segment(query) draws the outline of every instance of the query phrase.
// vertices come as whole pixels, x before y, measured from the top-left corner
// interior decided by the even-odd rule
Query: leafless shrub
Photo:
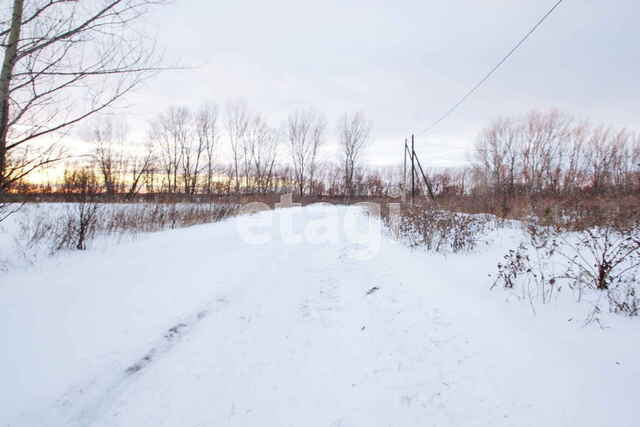
[[[524,244],[521,244],[518,248],[509,250],[508,253],[503,256],[504,261],[498,263],[497,270],[497,277],[494,283],[493,287],[500,283],[506,288],[510,289],[514,288],[519,277],[525,274],[531,273],[531,269],[529,265],[530,259]]]
[[[483,241],[483,237],[489,229],[490,222],[486,216],[465,214],[447,211],[431,207],[411,207],[403,210],[400,214],[398,229],[398,237],[406,242],[412,247],[422,247],[429,251],[440,252],[466,252],[474,249]],[[386,226],[391,227],[392,218],[388,214],[383,217]]]
[[[509,250],[503,257],[503,261],[498,263],[496,277],[491,289],[499,285],[507,289],[513,289],[519,286],[523,297],[533,303],[538,301],[544,304],[550,302],[555,292],[559,292],[561,288],[558,282],[558,276],[554,274],[554,270],[550,260],[554,255],[558,247],[557,242],[550,234],[547,228],[530,225],[527,229],[528,241],[519,245],[516,249]]]
[[[626,283],[635,281],[634,273],[640,265],[640,229],[636,228],[623,232],[610,227],[597,227],[578,232],[575,241],[561,234],[559,238],[569,250],[559,253],[568,260],[570,265],[569,277],[576,280],[580,277],[591,287],[600,290],[607,290]]]
[[[494,287],[500,284],[506,288],[513,288],[519,283],[525,288],[532,282],[536,284],[536,292],[542,296],[542,303],[548,302],[553,292],[560,289],[559,284],[563,282],[576,291],[579,301],[585,292],[605,292],[609,303],[610,311],[635,316],[639,315],[640,300],[637,287],[638,283],[637,276],[640,269],[640,223],[633,215],[621,216],[617,214],[609,215],[591,215],[588,222],[581,216],[577,222],[575,218],[570,218],[564,221],[546,224],[545,219],[532,221],[527,227],[528,241],[504,256],[504,262],[499,263]]]
[[[62,232],[58,237],[57,249],[67,249],[74,248],[78,250],[87,250],[87,241],[92,240],[95,236],[98,229],[98,223],[100,206],[95,202],[91,201],[85,201],[77,204],[72,207],[67,211]]]
[[[96,200],[96,196],[99,188],[98,180],[95,174],[92,170],[84,169],[74,172],[76,173],[74,190],[79,194],[78,202],[67,207],[66,213],[63,218],[63,224],[61,229],[56,238],[56,249],[69,249],[74,248],[78,250],[85,250],[87,247],[87,241],[93,239],[98,229],[98,219],[100,208]]]
[[[34,214],[25,213],[18,222],[18,234],[14,237],[18,248],[24,258],[30,258],[28,254],[46,245],[49,254],[55,252],[55,245],[53,237],[57,235],[60,221],[54,220],[43,212],[38,212]]]

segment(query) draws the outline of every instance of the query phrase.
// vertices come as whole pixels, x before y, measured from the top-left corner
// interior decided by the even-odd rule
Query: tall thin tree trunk
[[[4,191],[8,183],[6,182],[7,154],[7,141],[9,122],[9,105],[10,85],[14,67],[17,60],[17,50],[20,37],[24,4],[24,0],[14,0],[12,19],[8,43],[5,49],[2,67],[0,71],[0,194]]]

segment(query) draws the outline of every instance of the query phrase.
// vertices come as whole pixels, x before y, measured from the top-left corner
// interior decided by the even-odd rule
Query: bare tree
[[[111,106],[147,77],[157,71],[157,55],[152,44],[148,43],[133,26],[134,22],[146,13],[150,7],[164,2],[164,0],[92,0],[80,1],[58,0],[13,0],[10,8],[3,8],[0,14],[9,12],[10,16],[0,16],[0,44],[4,50],[0,72],[0,190],[4,190],[21,175],[27,174],[41,166],[57,160],[56,156],[41,156],[31,160],[22,171],[8,170],[7,164],[10,153],[30,143],[63,131],[69,127]],[[55,151],[44,149],[49,155]]]
[[[277,158],[279,138],[278,132],[270,127],[258,114],[251,121],[245,136],[246,146],[248,150],[253,171],[252,176],[252,182],[258,192],[265,193],[272,187],[274,169]]]
[[[342,147],[342,151],[344,166],[344,184],[347,195],[354,195],[354,175],[364,150],[370,141],[372,124],[365,117],[363,113],[359,112],[354,114],[345,114],[339,121],[338,128],[339,140]]]
[[[201,169],[201,164],[205,155],[205,139],[197,137],[197,130],[194,125],[195,119],[188,109],[184,108],[180,110],[184,113],[179,123],[179,135],[176,141],[180,145],[182,175],[184,190],[184,194],[195,194],[199,180]]]
[[[160,166],[164,175],[164,184],[165,190],[171,193],[177,192],[180,183],[181,173],[184,165],[183,160],[185,153],[184,147],[189,139],[189,129],[190,111],[185,107],[170,107],[166,112],[159,115],[150,123],[150,137],[159,147],[159,156]]]
[[[587,153],[588,171],[591,178],[591,188],[597,191],[601,191],[610,183],[612,168],[619,151],[619,147],[616,143],[615,137],[611,128],[601,126],[591,131],[587,142]]]
[[[112,196],[121,190],[121,187],[124,183],[124,177],[127,167],[128,156],[124,151],[124,146],[127,135],[127,127],[126,123],[121,121],[117,123],[111,119],[106,119],[97,122],[95,126],[90,132],[90,138],[95,145],[92,155],[95,164],[102,181],[102,185],[105,193]]]
[[[214,104],[207,104],[202,106],[196,115],[195,121],[197,140],[198,138],[198,144],[204,147],[205,161],[205,182],[204,186],[207,193],[211,193],[213,190],[215,156],[219,138],[218,119],[218,107]]]
[[[246,150],[243,149],[245,137],[249,124],[250,116],[246,102],[242,100],[236,100],[228,102],[226,110],[226,124],[232,155],[233,168],[236,194],[240,191],[240,168],[246,161],[247,155]]]
[[[310,194],[315,194],[315,190],[317,166],[317,161],[320,149],[324,141],[324,136],[327,123],[323,116],[319,116],[312,130],[312,147],[309,165],[309,190]]]
[[[585,168],[584,164],[585,160],[585,142],[589,129],[588,123],[584,122],[574,126],[568,133],[564,139],[565,151],[566,154],[565,159],[562,187],[564,192],[569,192],[581,186],[585,178],[584,174]]]
[[[483,191],[489,192],[500,201],[504,214],[508,207],[509,196],[513,196],[515,188],[516,170],[518,159],[518,143],[519,125],[512,119],[501,118],[493,122],[490,127],[482,132],[476,143],[474,154],[476,177],[482,184]]]
[[[145,181],[145,177],[155,174],[154,166],[155,156],[153,145],[149,142],[142,147],[133,145],[129,147],[130,152],[128,158],[127,167],[128,165],[126,184],[127,187],[125,195],[126,198],[131,199],[135,197],[141,190]]]
[[[299,110],[289,115],[287,125],[287,131],[294,174],[294,177],[298,187],[299,195],[303,197],[308,180],[309,187],[313,185],[316,163],[317,154],[322,143],[326,126],[326,122],[323,116],[312,110],[309,109],[305,110]]]
[[[555,110],[544,113],[532,112],[527,115],[518,126],[518,149],[521,153],[515,153],[519,158],[524,188],[530,192],[539,192],[546,189],[557,190],[559,182],[559,172],[562,167],[564,142],[569,135],[570,131],[571,118],[561,114]]]
[[[160,154],[159,159],[161,168],[165,177],[165,183],[167,191],[176,192],[181,183],[185,194],[195,194],[203,187],[208,192],[212,191],[214,177],[215,151],[219,137],[218,120],[218,111],[216,106],[205,104],[193,115],[187,107],[171,107],[164,113],[159,115],[151,122],[150,137],[159,147]]]

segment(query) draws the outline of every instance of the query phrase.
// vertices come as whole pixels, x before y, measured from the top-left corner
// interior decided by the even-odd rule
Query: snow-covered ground
[[[500,290],[488,291],[498,258],[517,242],[517,236],[505,229],[494,235],[492,245],[475,254],[442,256],[413,251],[383,235],[378,220],[353,207],[305,207],[258,213],[214,224],[152,234],[85,252],[64,253],[29,268],[0,273],[0,426],[602,426],[631,427],[640,424],[640,400],[637,389],[640,382],[640,328],[636,321],[620,316],[607,316],[604,329],[594,324],[584,328],[579,305],[559,302],[530,310],[527,304]]]

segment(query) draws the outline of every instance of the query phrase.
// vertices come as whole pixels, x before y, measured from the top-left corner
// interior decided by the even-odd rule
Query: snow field
[[[640,415],[634,386],[640,378],[637,352],[640,332],[632,319],[607,317],[608,328],[582,327],[580,307],[562,301],[537,308],[535,317],[524,303],[499,290],[488,292],[497,259],[517,241],[516,231],[496,234],[490,247],[472,254],[441,256],[410,250],[387,237],[374,217],[363,215],[359,208],[315,206],[265,212],[208,225],[147,235],[139,239],[82,253],[65,253],[25,270],[11,271],[0,276],[0,341],[6,346],[0,354],[0,425],[21,426],[430,426],[574,426],[635,426]]]

